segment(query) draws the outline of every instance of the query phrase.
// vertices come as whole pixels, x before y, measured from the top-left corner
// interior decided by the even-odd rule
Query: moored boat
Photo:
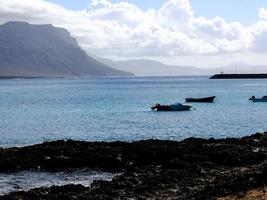
[[[262,98],[257,98],[254,96],[252,96],[249,100],[253,102],[267,102],[267,96],[263,96]]]
[[[188,102],[192,102],[207,103],[213,103],[213,102],[216,97],[217,96],[213,96],[209,97],[197,98],[187,98],[185,99],[187,103]]]
[[[189,105],[185,105],[180,103],[176,103],[176,104],[169,105],[165,105],[157,104],[151,107],[152,110],[163,111],[187,111],[191,109],[193,107]]]

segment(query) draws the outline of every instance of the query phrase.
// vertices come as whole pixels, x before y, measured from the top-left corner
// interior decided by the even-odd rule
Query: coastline
[[[49,142],[31,146],[16,148],[0,149],[0,173],[8,173],[26,170],[37,170],[53,172],[82,169],[86,168],[100,171],[121,173],[110,182],[104,181],[94,181],[91,187],[85,187],[81,185],[71,185],[46,188],[33,189],[27,192],[15,192],[0,197],[0,199],[18,199],[22,200],[35,199],[112,199],[125,199],[130,198],[137,199],[209,199],[236,196],[245,197],[248,191],[261,188],[267,183],[267,133],[259,134],[259,133],[248,137],[223,139],[208,139],[210,140],[191,138],[187,139],[181,142],[152,140],[140,141],[131,143],[123,142],[114,142],[110,143],[100,142],[61,141]]]
[[[65,77],[38,77],[32,76],[34,77],[28,76],[0,76],[0,80],[6,80],[21,79],[29,80],[34,79],[62,79]]]

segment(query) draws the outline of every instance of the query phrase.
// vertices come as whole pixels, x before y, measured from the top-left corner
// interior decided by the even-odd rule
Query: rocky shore
[[[101,142],[55,141],[27,147],[19,148],[0,149],[0,173],[7,173],[25,170],[60,171],[81,169],[85,168],[110,172],[120,172],[121,174],[115,177],[111,182],[103,181],[96,181],[88,188],[81,185],[70,185],[58,187],[32,189],[26,192],[14,192],[0,198],[6,200],[30,200],[79,199],[83,200],[92,199],[211,199],[223,198],[228,199],[232,196],[240,198],[246,196],[248,192],[255,189],[260,190],[264,187],[267,182],[267,133],[264,133],[238,139],[222,139],[218,140],[212,139],[207,140],[191,138],[181,142],[150,140],[130,143],[122,142],[105,143]],[[265,195],[264,190],[261,194]]]

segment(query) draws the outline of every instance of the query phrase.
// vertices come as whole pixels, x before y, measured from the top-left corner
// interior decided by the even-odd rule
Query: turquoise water
[[[206,138],[213,137],[217,138],[242,136],[267,130],[267,103],[252,103],[247,100],[253,95],[258,96],[267,95],[267,80],[210,80],[206,77],[156,77],[152,78],[111,78],[89,79],[47,79],[17,80],[0,80],[0,146],[4,147],[13,146],[19,146],[60,139],[69,139],[93,141],[113,141],[117,140],[130,141],[145,139],[157,139],[180,140],[193,136]],[[217,98],[214,104],[192,104],[197,109],[187,112],[161,113],[150,111],[150,106],[158,102],[167,104],[179,101],[184,102],[184,97],[210,96],[215,94]]]

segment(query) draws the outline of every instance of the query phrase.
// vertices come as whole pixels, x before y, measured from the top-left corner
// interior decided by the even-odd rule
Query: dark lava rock
[[[130,143],[120,142],[107,143],[99,142],[57,141],[27,147],[19,148],[0,149],[0,173],[13,172],[23,170],[40,170],[53,171],[72,170],[84,168],[114,172],[124,172],[116,177],[110,182],[104,181],[95,181],[89,188],[79,185],[34,189],[27,192],[15,192],[5,196],[0,197],[0,199],[14,199],[19,200],[38,199],[42,200],[63,199],[164,199],[217,199],[215,198],[235,194],[245,194],[248,190],[264,186],[267,182],[267,133],[264,134],[256,134],[251,136],[238,139],[222,139],[218,140],[212,139],[206,140],[202,139],[190,138],[180,142],[152,140],[142,141]]]

